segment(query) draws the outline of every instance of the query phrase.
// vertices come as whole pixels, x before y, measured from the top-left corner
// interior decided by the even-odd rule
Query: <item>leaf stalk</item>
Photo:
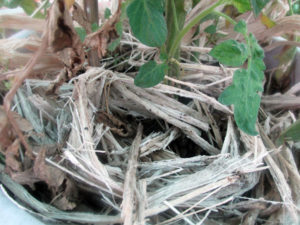
[[[182,39],[192,28],[194,26],[202,19],[206,16],[213,12],[215,8],[227,2],[229,0],[220,0],[214,4],[213,5],[202,12],[186,25],[179,33],[176,37],[170,49],[169,55],[169,59],[173,58],[176,53],[176,50],[179,46]]]
[[[214,11],[213,13],[218,16],[221,17],[222,17],[232,24],[235,25],[237,24],[237,22],[231,18],[231,17],[224,13],[218,11]]]

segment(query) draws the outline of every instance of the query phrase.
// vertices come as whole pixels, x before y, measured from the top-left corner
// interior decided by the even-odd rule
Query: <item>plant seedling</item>
[[[180,68],[178,64],[180,53],[180,43],[185,34],[198,24],[206,17],[213,14],[223,17],[235,25],[235,31],[243,35],[245,43],[238,42],[234,40],[227,40],[214,47],[210,54],[221,63],[228,66],[237,67],[247,63],[247,69],[237,69],[234,74],[233,83],[220,95],[219,100],[222,104],[229,105],[234,104],[234,117],[237,124],[240,129],[250,135],[258,135],[255,126],[261,99],[260,94],[263,90],[262,82],[264,77],[264,72],[265,66],[263,62],[264,52],[257,42],[253,34],[248,34],[246,23],[243,21],[236,22],[228,16],[215,10],[219,5],[234,5],[238,11],[242,13],[252,9],[255,15],[258,15],[269,0],[257,1],[259,0],[220,0],[204,10],[192,19],[188,24],[184,26],[185,17],[188,3],[193,1],[181,0],[128,0],[129,4],[127,8],[127,13],[132,31],[136,38],[144,44],[153,47],[158,47],[160,50],[162,62],[158,62],[151,61],[143,65],[135,78],[135,85],[145,88],[155,86],[163,80],[166,73],[171,76],[178,76]],[[205,31],[215,32],[213,27]]]

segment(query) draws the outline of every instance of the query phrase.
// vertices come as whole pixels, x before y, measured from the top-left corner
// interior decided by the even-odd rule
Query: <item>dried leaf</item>
[[[56,196],[52,196],[54,197],[52,203],[54,205],[58,208],[62,210],[71,210],[75,208],[77,206],[75,202],[77,200],[78,196],[77,188],[76,187],[73,181],[69,179],[66,179],[63,186],[64,186],[65,189],[61,192],[63,193],[58,193],[58,195]]]
[[[89,34],[92,32],[91,28],[91,24],[88,20],[83,9],[81,8],[79,4],[75,3],[74,2],[73,9],[73,18],[77,23],[81,25],[84,30]]]
[[[283,35],[284,34],[293,34],[300,29],[300,15],[292,15],[294,16],[290,16],[282,18],[281,18],[275,21],[276,25],[271,28],[266,30],[266,32],[261,33],[257,34],[259,39],[261,40],[265,40],[270,39],[270,37]]]
[[[33,169],[31,168],[22,172],[19,172],[13,173],[10,175],[12,179],[18,183],[23,185],[27,185],[33,190],[35,190],[35,186],[34,185],[35,183],[40,181],[39,179],[34,176]]]
[[[16,136],[11,126],[8,122],[8,119],[4,109],[3,106],[0,106],[0,147],[4,149],[10,146],[13,142]],[[28,133],[29,133],[34,130],[33,129],[32,125],[25,119],[15,112],[11,112],[12,115],[21,131]]]
[[[96,114],[95,118],[95,122],[104,124],[104,125],[109,127],[112,132],[122,137],[127,137],[132,135],[134,131],[132,129],[129,124],[122,121],[120,119],[113,115],[105,112],[103,111],[98,111]]]
[[[36,177],[43,181],[52,189],[56,192],[63,183],[65,178],[65,174],[60,170],[51,166],[46,164],[45,160],[46,154],[46,149],[41,149],[36,158],[34,164],[33,170]]]
[[[277,20],[273,21],[266,21],[266,17],[262,18],[258,17],[254,18],[252,14],[252,18],[249,18],[248,25],[248,30],[254,34],[259,41],[264,41],[264,42],[270,39],[271,37],[278,36],[285,34],[295,34],[300,28],[300,15],[295,15],[281,18]],[[245,14],[244,17],[245,17],[249,14]]]
[[[119,1],[119,3],[118,8],[115,14],[111,18],[107,20],[104,24],[98,31],[91,34],[87,36],[84,42],[84,45],[93,49],[98,49],[98,55],[100,59],[106,54],[108,46],[114,39],[118,38],[117,30],[116,29],[116,25],[120,18],[121,14],[121,5],[122,1],[120,0]]]
[[[277,24],[266,15],[262,13],[260,16],[260,19],[262,23],[263,24],[267,26],[267,28],[271,28]]]
[[[74,0],[65,0],[65,2],[68,10],[69,9],[70,9],[74,3],[76,1]]]
[[[300,15],[287,16],[287,17],[280,18],[274,21],[267,21],[267,18],[263,16],[255,18],[253,14],[247,12],[236,18],[236,20],[238,20],[242,19],[247,20],[247,23],[248,31],[254,34],[254,35],[258,41],[266,42],[266,41],[275,36],[280,36],[286,34],[291,34],[293,35],[297,33],[300,28]],[[237,34],[233,31],[233,27],[232,25],[229,29],[225,30],[225,31],[230,35],[226,36],[226,40],[229,39],[235,39],[235,38]]]
[[[10,70],[15,70],[15,69],[24,67],[26,64],[37,50],[40,44],[40,40],[31,38],[29,39],[0,39],[0,66],[1,66]],[[34,77],[36,75],[42,75],[59,70],[63,67],[63,65],[56,55],[47,51],[39,58],[39,62],[35,65],[32,72],[30,76]],[[0,80],[5,79],[3,75]]]
[[[17,123],[10,110],[12,100],[18,89],[22,84],[25,79],[29,77],[34,67],[39,59],[46,51],[47,47],[51,47],[51,49],[55,52],[67,49],[65,54],[69,53],[68,58],[62,57],[61,59],[65,64],[68,68],[71,75],[75,74],[80,69],[84,59],[83,47],[80,42],[79,38],[76,33],[73,27],[71,18],[68,11],[64,9],[66,9],[65,2],[62,0],[56,0],[52,6],[49,15],[47,23],[47,28],[44,34],[42,42],[38,50],[34,55],[28,62],[23,70],[19,75],[15,77],[15,82],[6,95],[3,102],[4,108],[10,123],[14,129],[20,140],[24,146],[26,150],[25,154],[31,158],[34,158],[32,150],[25,138]],[[56,42],[60,40],[60,43]],[[65,62],[64,59],[68,59]]]
[[[22,132],[28,133],[28,134],[34,130],[34,129],[31,123],[22,117],[17,113],[16,112],[12,112],[13,116],[16,121],[18,126]]]
[[[63,62],[70,72],[71,75],[75,75],[82,67],[85,57],[82,44],[79,37],[74,29],[72,19],[64,0],[56,0],[53,4],[51,8],[49,13],[49,17],[47,26],[48,36],[48,44],[52,51],[57,53],[61,61]]]
[[[21,172],[22,170],[22,165],[19,158],[19,151],[20,143],[18,139],[15,139],[15,140],[12,145],[10,145],[7,149],[5,153],[5,159],[6,168],[7,172],[11,173],[12,172]]]
[[[76,203],[69,201],[66,196],[62,196],[59,198],[55,198],[55,201],[51,203],[53,204],[53,205],[62,210],[71,210],[75,208],[76,207]]]
[[[59,208],[63,210],[70,210],[77,206],[72,200],[75,200],[77,196],[77,190],[75,186],[71,180],[67,178],[66,174],[57,168],[50,165],[46,163],[45,159],[46,155],[46,149],[41,149],[38,155],[35,160],[33,170],[35,177],[45,182],[48,186],[52,193],[52,198],[54,199],[52,203]]]
[[[8,120],[5,112],[2,106],[0,106],[0,149],[3,153],[5,149],[12,144],[13,140],[12,136],[11,127],[8,122]]]

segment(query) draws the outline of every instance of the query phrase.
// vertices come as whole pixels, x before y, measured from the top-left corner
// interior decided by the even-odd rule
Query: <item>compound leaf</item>
[[[249,40],[250,50],[248,60],[248,65],[247,69],[239,69],[235,71],[232,85],[226,88],[223,93],[219,96],[219,100],[222,104],[229,105],[234,104],[234,117],[238,127],[246,133],[252,135],[256,135],[258,134],[255,127],[256,122],[261,99],[260,94],[263,90],[262,82],[264,78],[264,74],[265,66],[263,60],[264,55],[263,51],[252,34],[249,34]]]
[[[248,56],[246,45],[244,43],[240,43],[234,40],[227,40],[214,47],[209,54],[216,59],[221,63],[228,66],[232,66],[237,67],[243,65]]]
[[[240,33],[244,35],[248,34],[247,33],[247,26],[245,21],[244,20],[240,20],[234,27],[234,29],[235,31]]]
[[[163,45],[166,40],[167,34],[167,28],[163,13],[163,0],[133,0],[130,4],[127,9],[127,13],[129,20],[130,25],[133,33],[143,44],[153,47],[159,47]]]
[[[166,63],[158,64],[154,61],[149,61],[141,67],[136,77],[135,78],[134,83],[135,85],[140,87],[147,88],[152,87],[160,83],[164,78],[165,73],[168,67]]]

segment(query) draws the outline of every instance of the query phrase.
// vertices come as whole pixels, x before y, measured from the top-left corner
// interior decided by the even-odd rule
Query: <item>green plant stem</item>
[[[171,5],[173,16],[173,21],[175,28],[177,32],[179,31],[179,27],[178,22],[176,9],[175,2],[173,0],[171,1]]]
[[[170,49],[173,44],[176,37],[180,30],[183,29],[184,24],[186,15],[186,11],[184,9],[184,1],[186,0],[167,0],[166,3],[166,21],[167,25],[168,33],[166,44],[165,53],[169,56]],[[170,76],[179,77],[180,75],[180,69],[179,65],[170,61],[168,62],[169,68],[167,73],[169,77]],[[174,52],[172,59],[179,60],[180,54],[180,50],[178,47]]]
[[[295,14],[294,13],[291,0],[288,0],[289,7],[291,12],[291,15]]]
[[[224,13],[217,11],[212,12],[216,15],[217,15],[224,18],[225,19],[232,24],[235,25],[237,24],[237,22],[231,18],[231,17]]]
[[[179,46],[182,39],[192,28],[194,26],[202,19],[209,14],[213,12],[215,8],[227,2],[227,0],[219,0],[218,2],[213,5],[202,12],[197,16],[188,24],[182,29],[176,37],[170,49],[169,56],[169,58],[173,58]]]

